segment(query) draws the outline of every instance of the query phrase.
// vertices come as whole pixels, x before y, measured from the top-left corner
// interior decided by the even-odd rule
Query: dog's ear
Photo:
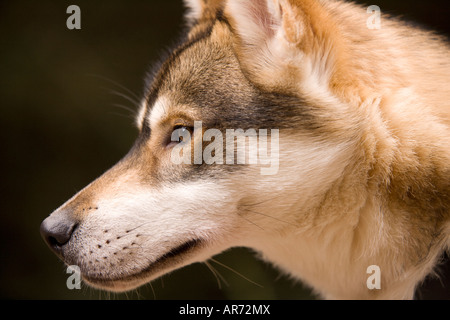
[[[254,0],[250,1],[234,0],[227,1],[225,12],[241,38],[243,45],[256,46],[269,42],[276,39],[286,41],[292,44],[296,44],[300,42],[305,31],[305,23],[303,14],[299,8],[292,6],[290,2],[286,0]]]
[[[299,76],[296,70],[302,72],[316,67],[326,79],[330,67],[328,59],[332,57],[326,46],[330,45],[334,40],[329,30],[333,23],[318,0],[229,0],[225,3],[224,14],[236,36],[236,51],[242,63],[243,67],[247,69],[249,73],[266,82],[271,79],[273,85],[287,87],[286,83],[275,83],[277,79],[284,78],[289,74]],[[312,66],[299,66],[298,63],[307,62],[310,57],[320,64]],[[291,79],[291,83],[298,83],[298,79]]]
[[[192,26],[198,22],[202,20],[210,19],[214,19],[216,15],[218,10],[220,9],[224,2],[224,0],[183,0],[187,10],[185,14],[185,19],[188,25],[188,26]]]

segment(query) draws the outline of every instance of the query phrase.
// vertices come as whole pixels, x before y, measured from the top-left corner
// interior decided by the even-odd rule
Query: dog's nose
[[[68,215],[59,212],[49,216],[41,223],[40,230],[41,234],[45,241],[49,246],[56,254],[61,255],[61,249],[63,245],[67,243],[70,239],[77,226],[77,222]]]

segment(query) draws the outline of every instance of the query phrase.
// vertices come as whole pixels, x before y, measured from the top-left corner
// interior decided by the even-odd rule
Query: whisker
[[[138,101],[142,100],[141,99],[136,93],[131,90],[127,88],[121,84],[111,79],[104,76],[93,74],[88,74],[88,76],[89,76],[104,80],[116,86],[125,91]],[[138,105],[140,104],[138,103],[137,103]]]
[[[213,270],[210,264],[206,261],[204,263],[214,276],[216,279],[218,286],[219,289],[221,289],[221,283],[219,278],[215,271]]]
[[[120,234],[119,237],[121,238],[127,235],[133,234],[131,232],[136,230],[136,229],[140,228],[145,225],[149,223],[150,222],[145,222],[133,228],[125,230],[125,233]]]
[[[240,215],[238,216],[250,223],[254,225],[264,231],[266,230],[260,226],[244,216]]]
[[[276,196],[278,197],[268,198],[259,202],[254,203],[250,204],[239,204],[239,207],[249,207],[256,206],[267,203],[268,202],[274,201],[275,200],[281,198],[281,196]]]
[[[130,102],[135,106],[138,107],[140,104],[140,102],[125,94],[118,92],[114,90],[109,90],[109,93],[113,94],[117,96],[121,97]]]
[[[232,268],[212,258],[210,260],[234,273],[238,275],[244,279],[257,286],[261,288],[263,288],[263,286],[257,283],[246,277]]]
[[[136,295],[136,299],[138,300],[142,300],[143,297],[141,293],[140,292],[140,288],[137,288],[131,291],[133,295],[135,294]],[[132,298],[135,299],[134,297]]]
[[[125,110],[131,113],[135,116],[136,110],[133,109],[125,105],[119,104],[111,104],[115,107],[119,108],[123,110]]]
[[[127,115],[115,112],[109,112],[107,113],[112,115],[121,117],[129,119],[135,119],[135,117],[131,115],[127,114]]]
[[[219,271],[212,266],[209,262],[205,261],[204,263],[213,274],[215,277],[217,281],[219,289],[222,289],[221,285],[221,281],[223,281],[226,286],[229,286],[228,282],[225,279],[220,273]]]
[[[153,300],[154,300],[158,299],[156,298],[156,294],[153,286],[151,282],[149,282],[150,287],[153,295]]]
[[[278,221],[291,225],[292,225],[292,222],[290,222],[274,217],[270,215],[266,214],[256,211],[249,209],[242,209],[245,211],[261,215],[266,217],[271,218]]]
[[[224,283],[227,287],[229,287],[229,283],[228,283],[223,275],[215,268],[210,264],[210,265],[215,272],[216,272],[219,277]]]

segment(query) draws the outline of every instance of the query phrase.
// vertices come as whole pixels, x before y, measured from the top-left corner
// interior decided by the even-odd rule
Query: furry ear
[[[277,88],[282,88],[290,93],[307,92],[327,92],[329,87],[339,87],[340,91],[342,84],[353,84],[356,79],[349,79],[350,68],[346,58],[346,48],[335,19],[320,0],[227,0],[224,10],[224,15],[230,25],[235,36],[235,50],[241,62],[241,66],[252,79],[266,89]],[[341,70],[349,71],[340,75]]]
[[[185,14],[185,18],[189,26],[192,26],[198,22],[204,19],[212,19],[215,17],[218,10],[221,7],[224,0],[183,0],[184,3],[187,10]]]
[[[298,80],[291,77],[297,77],[295,70],[303,69],[299,58],[306,53],[304,49],[310,47],[307,43],[311,28],[307,19],[307,15],[298,3],[309,2],[310,0],[295,1],[285,0],[227,0],[224,10],[224,15],[229,22],[236,37],[236,51],[243,67],[255,81],[264,86],[273,87],[294,88]],[[290,79],[285,75],[290,75]]]
[[[293,5],[287,0],[254,0],[250,1],[234,0],[227,1],[225,12],[232,23],[242,40],[243,44],[250,45],[257,45],[263,42],[268,42],[274,38],[282,39],[292,44],[297,44],[301,41],[304,31],[304,21],[301,10]]]
[[[187,10],[185,14],[185,18],[189,25],[193,24],[200,19],[204,10],[203,6],[205,1],[201,0],[183,0],[184,3]]]

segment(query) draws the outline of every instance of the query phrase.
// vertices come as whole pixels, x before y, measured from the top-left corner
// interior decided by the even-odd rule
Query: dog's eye
[[[177,125],[173,127],[173,131],[171,135],[171,143],[176,143],[174,144],[181,143],[181,142],[186,143],[190,141],[191,135],[193,131],[193,128],[186,126],[181,125]]]

